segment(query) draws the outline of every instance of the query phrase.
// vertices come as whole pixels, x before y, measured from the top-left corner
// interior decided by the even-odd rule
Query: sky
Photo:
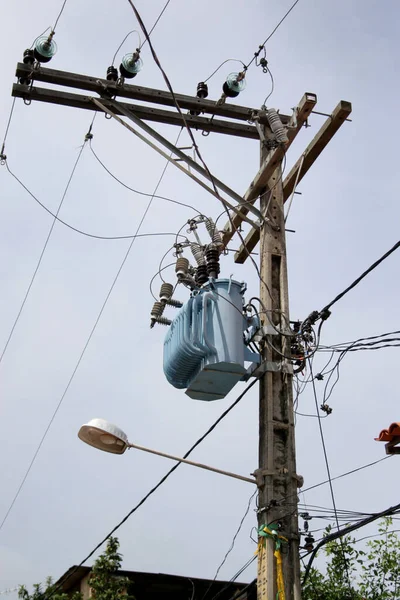
[[[120,457],[98,452],[77,440],[78,428],[93,417],[103,417],[125,429],[131,441],[181,456],[245,388],[240,382],[225,399],[209,403],[192,400],[168,384],[161,369],[165,327],[148,328],[153,299],[148,285],[174,240],[172,235],[136,239],[79,366],[20,493],[0,533],[0,591],[61,576],[72,564],[78,564],[171,467],[168,460],[131,451]],[[398,240],[397,121],[399,88],[397,72],[399,8],[397,1],[358,0],[329,2],[301,0],[265,47],[276,87],[267,104],[288,115],[306,91],[318,94],[317,110],[330,114],[341,99],[353,102],[352,122],[345,123],[300,184],[288,221],[288,257],[291,319],[303,319],[313,310],[321,308]],[[56,222],[23,311],[0,366],[1,521],[11,503],[72,374],[131,240],[99,240],[83,236]],[[231,542],[254,488],[249,484],[183,465],[118,531],[125,569],[213,578]],[[171,1],[152,35],[153,44],[176,92],[195,95],[197,83],[206,78],[228,57],[248,62],[290,6],[288,1],[233,0],[229,3]],[[331,474],[335,476],[384,457],[384,445],[373,441],[379,431],[398,419],[398,349],[349,354],[342,364],[341,377],[330,399],[333,413],[322,421]],[[9,167],[49,210],[56,211],[93,115],[79,109],[35,103],[27,106],[17,98],[5,149]],[[53,221],[1,165],[0,224],[0,349],[5,345]],[[103,78],[124,35],[139,27],[128,1],[68,0],[55,32],[58,50],[49,67]],[[59,215],[75,227],[100,236],[134,235],[149,199],[125,189],[103,170],[86,144]],[[321,343],[327,345],[398,330],[399,255],[394,254],[336,305],[324,327]],[[3,136],[10,111],[16,64],[36,37],[55,21],[62,3],[58,0],[1,2],[1,37],[3,41],[0,130]],[[192,455],[193,459],[248,476],[257,467],[258,397],[256,386]],[[166,161],[119,125],[98,115],[93,126],[93,148],[109,170],[130,187],[152,194]],[[394,458],[334,482],[335,501],[339,509],[367,512],[379,511],[398,502],[398,458]],[[258,170],[259,143],[217,134],[194,136],[211,172],[242,195]],[[296,416],[297,468],[307,487],[327,479],[317,418]],[[216,199],[170,165],[158,193],[190,205],[214,218],[222,211]],[[195,212],[155,198],[142,224],[142,233],[176,233]],[[256,521],[253,503],[234,547],[218,577],[229,580],[256,550],[249,534]],[[270,90],[270,78],[253,65],[237,104],[259,107]],[[229,255],[222,262],[220,275],[248,283],[248,297],[259,294],[258,276],[250,261],[237,266]],[[144,66],[134,84],[165,90],[164,82],[146,44],[142,52]],[[288,171],[325,120],[314,114],[287,154]],[[165,2],[136,0],[137,7],[147,27],[153,25]],[[332,507],[328,485],[299,496],[308,505]],[[209,81],[210,99],[219,99],[223,81],[238,65],[229,62]],[[299,412],[316,415],[311,385],[299,399]],[[179,132],[173,126],[154,126],[173,142]],[[134,33],[116,59],[137,46]],[[254,564],[239,579],[249,581],[255,576]],[[190,146],[187,132],[183,132],[178,144]],[[176,298],[187,300],[187,290],[178,288]],[[321,398],[323,382],[317,382],[317,393]],[[230,248],[238,248],[239,240],[233,238]],[[174,271],[165,271],[173,283]],[[170,252],[164,265],[174,260]]]

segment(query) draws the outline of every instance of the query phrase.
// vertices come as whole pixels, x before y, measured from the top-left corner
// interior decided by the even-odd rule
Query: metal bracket
[[[259,488],[265,486],[265,477],[273,477],[275,478],[280,477],[291,478],[295,479],[297,483],[297,487],[300,488],[304,486],[304,477],[293,472],[291,474],[286,468],[282,468],[274,471],[270,471],[266,469],[258,469],[254,471],[251,475],[255,477],[256,483]]]
[[[250,377],[259,377],[266,372],[282,372],[293,376],[293,366],[289,363],[282,361],[265,361],[260,364],[253,362],[249,367],[241,380],[245,382],[249,380]]]
[[[396,454],[400,454],[400,446],[397,445],[400,444],[400,436],[393,436],[392,440],[386,444],[385,445],[386,454],[391,455]]]

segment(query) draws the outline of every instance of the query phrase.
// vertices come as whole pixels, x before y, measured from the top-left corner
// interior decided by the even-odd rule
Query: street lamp
[[[127,436],[123,430],[103,419],[96,418],[81,427],[78,433],[78,437],[84,442],[100,450],[111,453],[118,454],[123,454],[126,450],[131,448],[143,451],[197,467],[218,473],[226,476],[256,484],[256,480],[199,463],[134,444],[129,442]]]

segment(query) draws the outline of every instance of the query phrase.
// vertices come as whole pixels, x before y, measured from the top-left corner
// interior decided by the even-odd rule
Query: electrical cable
[[[367,464],[361,466],[341,474],[335,477],[332,477],[319,483],[306,488],[302,491],[306,492],[317,488],[328,483],[342,478],[360,471],[375,465],[393,457],[391,456],[386,456],[382,458]]]
[[[157,25],[159,21],[164,13],[170,2],[170,0],[167,0],[166,4],[164,6],[155,22],[150,30],[148,35],[150,36],[153,31]],[[142,45],[141,43],[140,50],[141,50],[145,43],[148,41],[146,36],[146,38],[143,43]]]
[[[9,115],[6,127],[2,145],[0,153],[0,164],[4,164],[6,158],[4,154],[5,146],[6,141],[10,126],[14,110],[16,99],[16,97],[14,97]]]
[[[145,196],[149,197],[153,196],[152,194],[143,192],[135,189],[129,186],[123,182],[118,178],[111,172],[100,158],[93,148],[92,142],[90,139],[90,147],[91,151],[96,159],[106,172],[116,181],[125,188],[134,193]],[[199,215],[203,214],[197,209],[193,206],[170,198],[163,196],[155,195],[154,194],[154,198],[159,199],[191,209]]]
[[[202,599],[203,600],[205,599],[217,578],[220,571],[234,547],[237,538],[240,532],[244,522],[249,512],[252,501],[258,492],[257,488],[252,494],[249,499],[246,508],[245,512],[234,535],[231,543],[229,548],[226,553],[221,563],[218,567],[214,576],[214,577],[206,591]]]
[[[268,100],[272,95],[274,91],[275,87],[275,84],[273,76],[271,71],[268,67],[267,70],[271,80],[271,89],[269,93],[264,100],[263,104],[265,107]]]
[[[155,279],[159,274],[161,278],[163,282],[165,282],[164,279],[162,279],[161,274],[162,271],[170,267],[175,266],[176,263],[174,261],[173,263],[169,263],[169,264],[165,266],[161,269],[154,275],[150,281],[149,286],[150,292],[155,301],[157,301],[160,299],[156,297],[152,290],[152,285]]]
[[[28,298],[45,253],[60,211],[79,162],[86,144],[86,139],[81,147],[66,185],[59,204],[48,233],[43,247],[29,284],[26,291],[22,302],[7,339],[4,347],[0,356],[0,365],[6,352],[25,305]],[[19,491],[12,502],[13,505],[18,495]],[[11,509],[10,507],[5,518],[7,517]],[[0,526],[0,531],[4,522]],[[6,164],[9,171],[7,163]]]
[[[339,538],[340,539],[344,536],[362,527],[371,523],[380,518],[396,513],[400,510],[400,503],[371,516],[356,523],[348,526],[342,529],[327,535],[319,542],[309,554],[311,554],[310,559],[306,567],[302,583],[303,587],[307,580],[310,572],[311,566],[319,549],[326,544]]]
[[[295,0],[295,1],[276,26],[263,43],[259,46],[259,50],[256,52],[251,60],[247,65],[245,68],[247,70],[250,65],[256,60],[261,52],[264,48],[268,41],[269,41],[280,26],[285,20],[298,3],[299,1],[300,0]]]
[[[175,236],[177,235],[174,233],[159,232],[142,234],[136,234],[120,236],[102,236],[86,232],[73,226],[60,218],[41,202],[10,169],[7,160],[5,164],[9,173],[34,200],[49,214],[57,221],[78,234],[95,239],[108,240],[135,239],[139,237],[162,236],[168,235]],[[187,236],[181,236],[185,238]]]
[[[127,33],[118,47],[113,57],[111,65],[113,66],[117,55],[119,51],[129,36],[133,33],[137,33],[139,41],[139,43],[138,45],[140,49],[141,45],[141,40],[139,32],[137,30],[133,30]]]
[[[20,493],[33,466],[45,439],[69,389],[81,363],[92,338],[102,315],[123,268],[128,258],[136,237],[133,237],[114,278],[92,328],[81,352],[71,375],[41,439],[14,497],[0,525],[1,530],[7,519]],[[152,204],[153,198],[150,199],[138,225],[135,235],[138,234]],[[155,187],[155,193],[160,185],[169,164],[167,160],[159,179]],[[83,144],[68,183],[69,184],[74,173],[85,144]],[[45,243],[48,243],[49,235]],[[54,228],[55,219],[52,226]],[[63,196],[65,198],[66,190]],[[38,267],[36,268],[35,275],[37,271]],[[9,344],[8,339],[6,346]],[[30,287],[34,281],[32,280]],[[40,261],[43,255],[43,250]],[[61,208],[61,202],[59,208]],[[15,323],[13,329],[15,329]]]
[[[257,556],[254,556],[248,560],[230,580],[216,595],[211,598],[211,600],[215,600],[224,592],[232,586],[232,585],[241,574],[257,559]]]
[[[67,2],[67,0],[64,0],[63,4],[62,5],[61,9],[58,15],[53,28],[52,29],[53,32],[55,32],[56,27],[63,12]]]
[[[351,284],[344,290],[339,294],[329,303],[320,311],[320,314],[330,310],[329,309],[342,298],[351,290],[355,287],[371,272],[378,266],[396,250],[400,247],[400,240],[395,245],[376,261],[365,271]]]
[[[313,378],[312,365],[309,360],[310,372],[312,379],[311,381],[313,389],[315,404],[319,427],[323,451],[328,478],[332,502],[336,524],[338,532],[340,528],[335,498],[327,453],[321,420],[321,417],[319,413],[318,401],[314,377]],[[342,556],[346,572],[350,594],[353,594],[351,582],[347,561],[344,549],[342,538],[340,536],[340,544],[342,552]]]
[[[245,67],[245,65],[242,60],[229,58],[225,60],[211,73],[211,75],[202,81],[205,83],[211,79],[219,70],[222,66],[228,62],[236,62],[241,63],[242,66]]]
[[[150,35],[147,30],[141,17],[132,0],[127,0],[135,14],[137,20],[148,42],[154,61],[158,67],[163,77],[169,91],[172,97],[176,108],[189,135],[192,142],[195,153],[203,166],[213,187],[215,193],[217,197],[223,205],[233,230],[237,233],[244,246],[246,245],[243,237],[237,227],[235,227],[227,205],[221,197],[215,183],[214,178],[209,169],[201,154],[195,138],[191,129],[187,122],[186,118],[178,102],[169,79],[161,64],[150,38]],[[249,252],[248,254],[255,267],[259,277],[261,280],[261,275],[258,266]],[[266,283],[264,282],[269,292],[270,293],[269,289]]]
[[[54,588],[49,596],[45,596],[42,600],[49,600],[84,563],[95,554],[98,549],[136,512],[155,492],[182,463],[178,461],[159,481],[127,514],[94,548],[80,563],[69,572],[66,578],[62,580],[58,586]],[[242,399],[258,380],[255,378],[236,399],[218,418],[208,429],[191,447],[183,456],[182,458],[187,458],[204,440],[233,409]]]

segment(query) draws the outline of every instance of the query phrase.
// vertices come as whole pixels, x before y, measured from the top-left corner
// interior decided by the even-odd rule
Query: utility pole
[[[296,464],[292,381],[294,359],[291,354],[284,204],[294,193],[296,187],[351,112],[351,103],[341,101],[327,119],[287,175],[283,178],[282,161],[295,137],[306,126],[317,101],[315,94],[305,93],[290,117],[279,113],[279,119],[285,130],[285,141],[278,141],[264,110],[211,101],[201,97],[194,97],[97,78],[19,63],[16,72],[18,83],[13,86],[12,96],[23,98],[25,102],[38,101],[106,113],[167,159],[230,209],[232,215],[221,233],[225,248],[245,221],[251,227],[235,256],[235,263],[243,264],[259,241],[260,245],[260,270],[261,364],[253,373],[260,381],[259,428],[259,466],[255,473],[259,490],[258,521],[259,529],[258,580],[257,584],[258,600],[301,600],[300,584],[299,535],[297,511],[298,491],[302,478],[296,474]],[[152,105],[175,107],[176,100],[182,109],[191,111],[185,117],[187,124],[194,129],[257,140],[261,145],[261,165],[245,194],[239,194],[200,166],[143,121],[159,122],[182,127],[181,115]],[[37,81],[85,91],[84,95],[34,86]],[[137,104],[118,101],[120,97],[142,103]],[[159,145],[176,155],[172,159]],[[133,122],[134,126],[120,118],[121,114]],[[260,198],[260,210],[253,206]],[[219,192],[209,185],[210,180]],[[147,134],[140,133],[137,126]],[[157,143],[149,141],[151,136]]]
[[[257,475],[260,480],[258,522],[259,529],[266,525],[274,535],[282,535],[288,542],[277,540],[270,536],[265,536],[266,549],[259,547],[258,566],[258,598],[265,599],[281,598],[278,576],[278,558],[274,555],[277,545],[281,545],[283,580],[286,600],[300,600],[299,533],[297,511],[297,490],[300,479],[296,473],[294,418],[292,380],[292,366],[282,355],[290,357],[290,337],[267,334],[262,349],[264,375],[260,376],[259,405],[259,470]],[[260,197],[260,206],[264,221],[260,233],[260,308],[262,325],[271,329],[271,325],[280,331],[289,332],[289,304],[283,194],[282,169],[281,162],[268,183],[269,189]],[[261,143],[261,164],[266,159],[268,152]]]

